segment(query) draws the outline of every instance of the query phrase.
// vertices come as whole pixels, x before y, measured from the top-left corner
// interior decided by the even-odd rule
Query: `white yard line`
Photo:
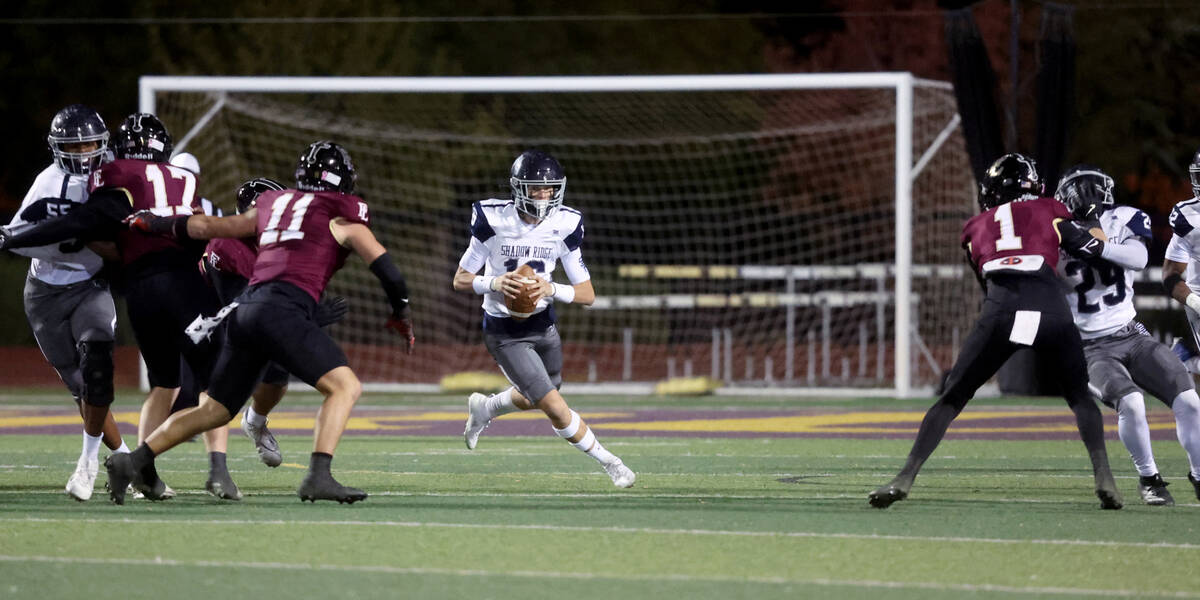
[[[382,565],[337,565],[298,563],[186,560],[164,559],[135,559],[0,555],[0,562],[146,566],[200,568],[343,572],[350,573],[377,573],[401,575],[428,575],[466,577],[501,577],[628,581],[746,583],[777,585],[813,585],[847,587],[895,589],[914,589],[973,592],[995,592],[1017,594],[1049,594],[1112,597],[1200,598],[1200,594],[1181,592],[1161,592],[1149,590],[1113,590],[1061,587],[1025,587],[983,584],[967,584],[840,579],[669,574],[620,574],[538,571],[493,571],[473,569],[449,569],[426,567],[398,567]]]
[[[197,519],[89,518],[0,518],[1,523],[98,523],[194,525],[315,526],[475,529],[567,532],[710,536],[781,538],[797,538],[908,541],[946,543],[971,543],[1001,545],[1037,545],[1192,550],[1200,550],[1200,544],[1157,542],[1129,542],[1110,540],[1072,540],[984,538],[953,536],[922,536],[820,532],[792,532],[610,527],[521,524],[496,524],[401,521],[362,521],[346,520],[316,521],[294,520]]]

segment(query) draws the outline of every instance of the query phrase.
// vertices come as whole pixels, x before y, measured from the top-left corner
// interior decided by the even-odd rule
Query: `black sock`
[[[923,464],[938,446],[950,424],[961,410],[950,404],[939,401],[927,411],[901,474],[914,479]]]
[[[330,474],[330,466],[332,459],[332,455],[330,454],[318,452],[312,452],[310,460],[309,472],[316,474]]]
[[[228,473],[226,461],[227,455],[223,452],[209,452],[210,466],[210,473]]]
[[[148,483],[156,481],[158,478],[154,463],[155,453],[149,448],[147,444],[142,443],[131,452],[130,456],[132,465],[135,472],[139,472],[144,482]]]

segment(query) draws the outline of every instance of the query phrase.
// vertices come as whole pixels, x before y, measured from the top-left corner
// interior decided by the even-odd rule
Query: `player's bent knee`
[[[78,344],[78,349],[80,356],[80,373],[83,380],[83,402],[93,406],[110,406],[114,398],[113,374],[114,368],[113,356],[114,342],[108,341],[83,341]]]
[[[335,394],[351,396],[355,401],[361,396],[362,390],[361,382],[350,368],[345,366],[341,366],[333,369],[320,377],[315,386],[321,393],[327,396]]]

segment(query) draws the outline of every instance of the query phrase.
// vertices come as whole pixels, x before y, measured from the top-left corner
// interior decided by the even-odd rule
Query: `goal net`
[[[290,185],[296,160],[311,141],[329,138],[347,147],[358,169],[360,191],[372,208],[372,228],[409,280],[418,343],[413,357],[398,353],[398,342],[383,326],[388,306],[374,278],[360,261],[351,260],[330,285],[353,306],[346,320],[330,328],[362,380],[373,387],[423,388],[455,373],[498,370],[482,343],[480,297],[451,291],[452,274],[467,243],[471,202],[508,196],[508,167],[519,152],[536,146],[558,157],[569,178],[565,203],[583,212],[587,231],[583,248],[598,296],[593,307],[558,306],[568,390],[599,383],[636,392],[669,377],[706,376],[725,382],[726,389],[768,394],[774,390],[899,394],[931,385],[951,363],[977,309],[977,285],[963,266],[957,240],[963,220],[976,212],[974,188],[950,86],[900,73],[808,75],[536,78],[283,78],[143,77],[140,108],[157,113],[176,139],[176,148],[199,157],[201,194],[230,211],[239,182],[264,175]]]

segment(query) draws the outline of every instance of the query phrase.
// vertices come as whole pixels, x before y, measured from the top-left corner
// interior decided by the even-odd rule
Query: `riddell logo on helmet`
[[[1014,257],[1007,257],[1001,260],[1000,263],[1001,265],[1010,266],[1021,264],[1023,261],[1021,257],[1012,256]]]

